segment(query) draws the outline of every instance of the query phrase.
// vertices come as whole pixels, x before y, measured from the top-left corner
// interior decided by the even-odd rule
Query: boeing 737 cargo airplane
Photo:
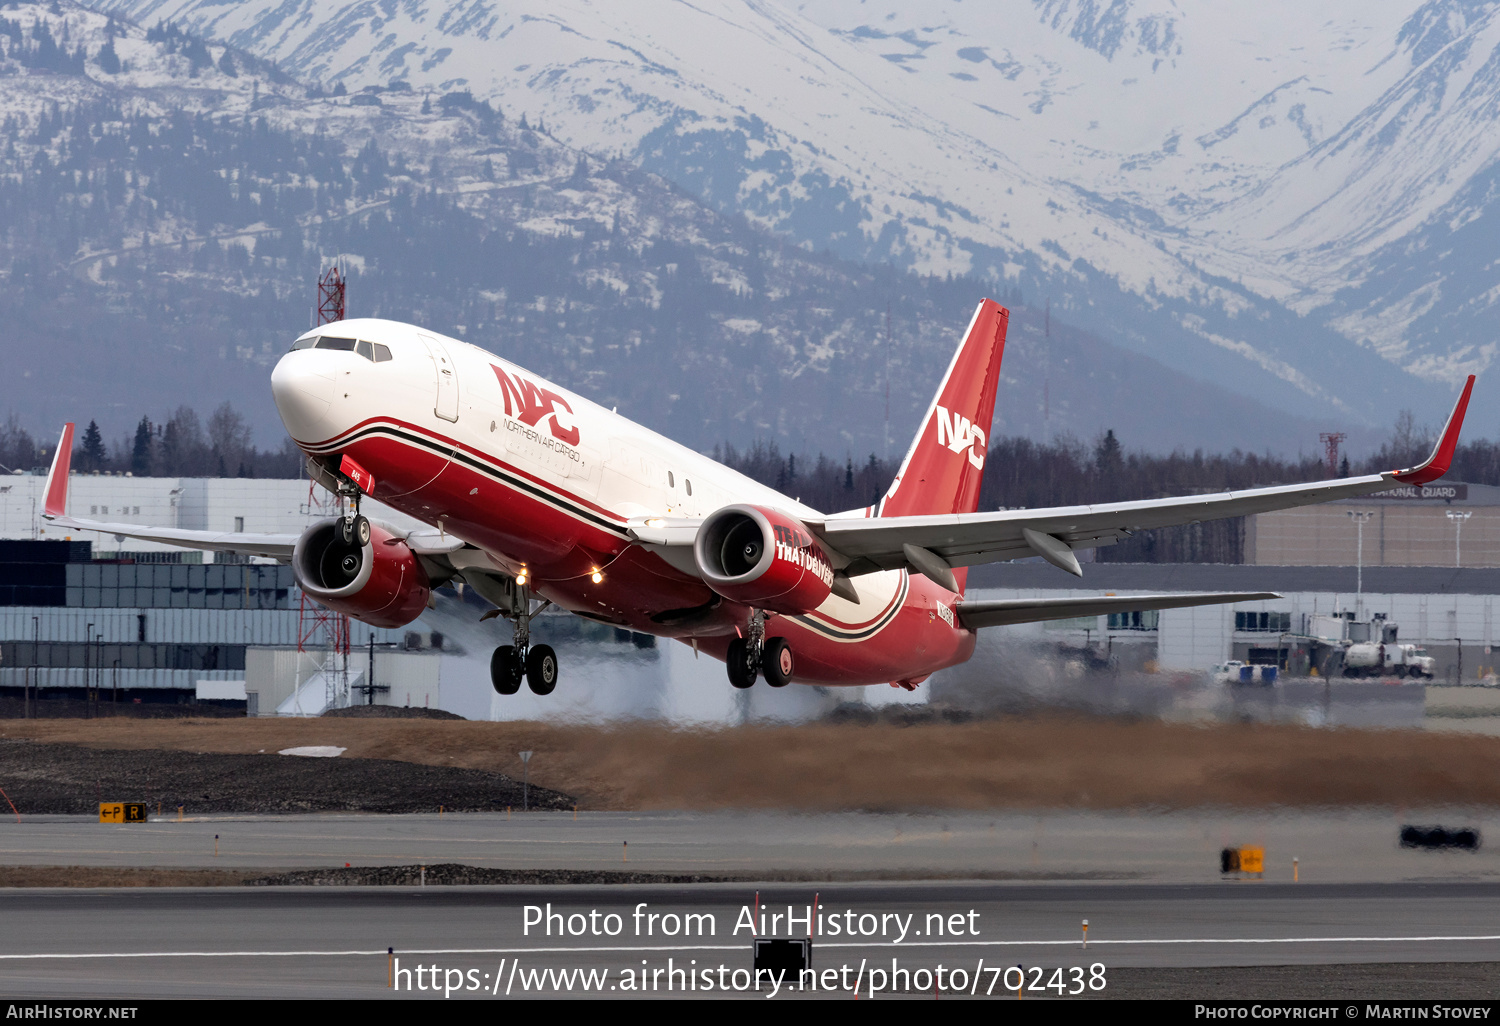
[[[890,489],[876,506],[833,514],[817,511],[474,346],[403,323],[360,318],[325,325],[298,337],[270,375],[274,400],[314,479],[347,499],[347,514],[315,524],[299,536],[174,530],[71,518],[66,511],[73,424],[63,430],[47,483],[44,514],[58,526],[203,549],[272,557],[291,564],[301,588],[320,603],[372,625],[394,629],[417,618],[437,585],[461,579],[513,623],[513,642],[496,648],[490,661],[493,687],[506,696],[526,682],[537,695],[552,693],[559,673],[552,648],[530,642],[530,620],[549,603],[590,619],[691,644],[725,661],[732,686],[749,689],[762,674],[770,686],[894,684],[911,690],[935,671],[969,659],[980,628],[1088,615],[1273,598],[1269,593],[1157,594],[979,601],[965,599],[966,567],[1034,555],[1081,577],[1075,549],[1108,545],[1136,531],[1288,508],[1435,480],[1449,467],[1475,378],[1469,378],[1429,460],[1414,468],[1315,483],[1115,504],[991,512],[977,510],[1009,313],[988,299],[980,303]],[[409,533],[365,518],[358,509],[367,495],[430,526]]]

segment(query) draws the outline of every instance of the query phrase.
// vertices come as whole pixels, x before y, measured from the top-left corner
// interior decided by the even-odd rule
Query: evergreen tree
[[[111,35],[94,60],[103,72],[109,75],[118,75],[121,69],[120,61],[115,50],[113,37]]]
[[[1106,480],[1111,480],[1118,476],[1123,466],[1123,459],[1121,447],[1111,428],[1096,445],[1095,454],[1095,467],[1099,476]]]
[[[107,459],[101,432],[95,421],[91,420],[84,433],[80,448],[76,455],[80,470],[90,472],[102,469]]]
[[[152,467],[153,427],[148,417],[143,416],[136,429],[131,460],[131,470],[134,475],[144,477],[150,475]]]

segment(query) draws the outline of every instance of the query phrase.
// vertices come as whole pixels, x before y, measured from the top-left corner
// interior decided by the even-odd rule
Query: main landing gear
[[[753,612],[747,626],[746,635],[730,642],[726,658],[726,668],[732,686],[738,689],[747,689],[753,686],[758,676],[763,674],[769,686],[779,688],[790,683],[794,670],[794,661],[791,647],[785,638],[777,637],[766,640],[765,635],[765,613],[758,610]]]
[[[500,695],[514,695],[519,691],[523,677],[533,693],[542,696],[552,693],[557,683],[558,669],[556,654],[550,646],[543,644],[531,645],[529,641],[530,619],[546,608],[550,601],[545,601],[535,609],[531,609],[529,590],[523,586],[512,586],[512,612],[502,614],[513,620],[514,632],[514,644],[497,647],[491,657],[490,670],[493,689]]]

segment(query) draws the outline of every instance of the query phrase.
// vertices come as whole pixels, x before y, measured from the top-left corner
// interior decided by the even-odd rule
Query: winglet
[[[1476,376],[1470,375],[1433,451],[1426,461],[1414,468],[1392,472],[1395,479],[1405,484],[1420,485],[1439,479],[1449,470]]]
[[[44,491],[45,499],[43,512],[48,518],[65,516],[67,500],[73,436],[75,425],[71,422],[65,424],[49,473]]]

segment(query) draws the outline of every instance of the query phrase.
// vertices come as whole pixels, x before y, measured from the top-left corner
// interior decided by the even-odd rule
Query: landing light
[[[652,528],[658,528],[666,526],[666,521],[662,518],[650,518],[645,521],[645,525]]]
[[[515,579],[517,585],[522,586],[526,584],[528,577],[527,573],[524,569],[519,573],[518,573]]]
[[[596,568],[592,572],[591,579],[594,584],[598,584],[602,583],[603,577],[602,572]]]

